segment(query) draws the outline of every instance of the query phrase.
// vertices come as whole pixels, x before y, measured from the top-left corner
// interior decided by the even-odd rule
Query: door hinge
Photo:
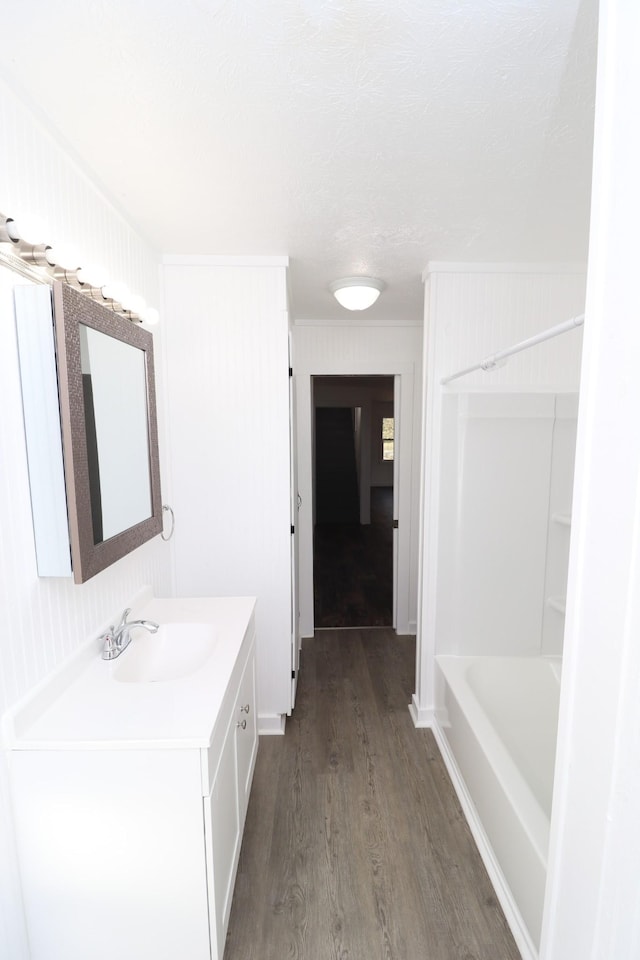
[[[294,679],[296,679],[296,671],[294,670],[292,670],[291,674],[291,678]]]
[[[289,370],[289,377],[292,377],[293,375],[293,369],[290,365]]]
[[[294,535],[295,533],[295,526],[293,525],[291,525],[290,531],[291,529],[291,534]]]
[[[398,521],[399,520],[395,519],[393,521],[393,529],[398,529]]]

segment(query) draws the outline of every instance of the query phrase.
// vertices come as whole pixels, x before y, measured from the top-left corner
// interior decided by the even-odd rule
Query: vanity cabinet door
[[[210,794],[204,797],[204,813],[208,887],[213,901],[210,905],[212,960],[222,960],[245,818],[258,744],[255,702],[255,651],[252,639],[237,687],[237,692],[230,706],[221,749],[207,752],[208,776],[213,769],[214,757],[217,761],[211,784]]]
[[[230,718],[210,796],[204,798],[205,833],[207,850],[207,866],[209,890],[213,892],[211,927],[212,960],[221,960],[223,951],[234,886],[235,872],[241,838],[241,828],[238,805],[235,745],[235,715]]]
[[[207,960],[210,956],[209,913],[204,875],[206,861],[202,832],[200,755],[197,750],[130,750],[14,750],[11,759],[13,801],[31,960]]]
[[[241,680],[235,715],[236,731],[236,744],[239,816],[241,828],[244,826],[258,744],[256,705],[256,694],[255,657],[252,652],[249,658]]]

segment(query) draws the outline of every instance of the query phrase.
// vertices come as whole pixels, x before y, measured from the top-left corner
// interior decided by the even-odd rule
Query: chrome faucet
[[[112,660],[118,657],[127,647],[131,641],[130,631],[135,628],[141,627],[153,634],[159,629],[159,624],[150,620],[140,620],[128,621],[127,618],[131,612],[131,608],[127,608],[123,613],[120,623],[116,629],[112,625],[107,632],[101,638],[104,642],[102,653],[102,659],[107,660]]]

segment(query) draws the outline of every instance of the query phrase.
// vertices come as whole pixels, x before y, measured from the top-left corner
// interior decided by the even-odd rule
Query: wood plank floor
[[[414,687],[415,641],[396,637],[391,629],[325,630],[304,642],[297,703],[284,737],[266,737],[261,740],[223,960],[517,960],[518,952],[470,834],[431,732],[414,728],[407,709]]]

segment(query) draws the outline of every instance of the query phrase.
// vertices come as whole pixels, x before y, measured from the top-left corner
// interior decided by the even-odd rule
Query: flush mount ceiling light
[[[377,279],[366,277],[348,277],[333,282],[329,288],[341,306],[349,310],[364,310],[373,305],[385,287],[385,283]]]

